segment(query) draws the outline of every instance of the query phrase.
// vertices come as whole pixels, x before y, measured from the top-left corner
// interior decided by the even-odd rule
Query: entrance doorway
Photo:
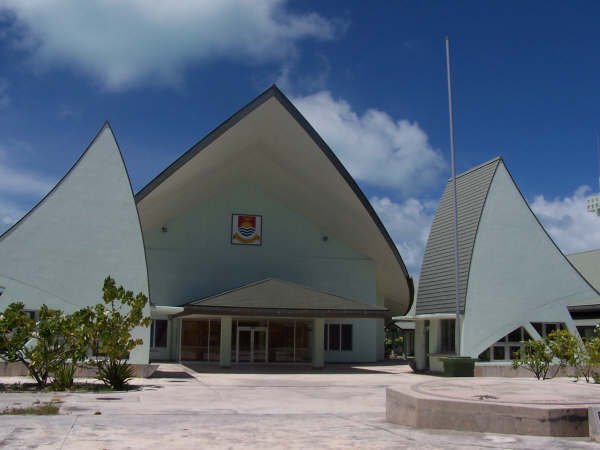
[[[263,362],[268,362],[268,327],[264,326],[237,326],[236,347],[236,362],[248,362],[252,363]]]

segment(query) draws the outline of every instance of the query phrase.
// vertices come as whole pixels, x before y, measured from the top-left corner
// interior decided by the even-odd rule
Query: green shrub
[[[582,343],[580,352],[577,359],[575,367],[577,375],[576,377],[583,376],[588,384],[592,378],[597,384],[600,380],[600,336],[597,334],[591,338],[586,340]]]
[[[545,340],[527,340],[524,344],[522,349],[517,351],[514,359],[513,360],[513,368],[524,367],[535,375],[538,380],[546,379],[553,359],[553,355]]]
[[[98,363],[98,371],[97,378],[105,384],[115,390],[125,390],[129,382],[135,375],[133,369],[126,361],[112,360],[106,360]]]
[[[54,370],[53,377],[54,375],[52,385],[55,390],[60,391],[71,389],[74,383],[74,376],[77,369],[77,365],[72,363],[66,363],[63,365],[58,367]]]
[[[581,340],[576,336],[572,334],[567,330],[563,329],[557,329],[548,334],[545,340],[554,358],[558,359],[558,366],[554,375],[556,375],[561,368],[565,368],[569,366],[575,367],[581,351]]]
[[[131,350],[142,343],[142,339],[133,339],[132,334],[133,328],[150,325],[151,319],[142,314],[148,302],[147,297],[141,293],[135,295],[121,286],[117,287],[113,279],[108,277],[104,280],[103,293],[103,302],[94,307],[83,308],[71,314],[65,314],[61,311],[49,309],[46,305],[42,305],[39,314],[39,320],[35,323],[25,312],[23,303],[18,302],[10,304],[0,315],[0,359],[9,362],[19,362],[23,363],[40,388],[46,387],[51,375],[54,379],[53,384],[56,389],[64,390],[72,387],[74,374],[77,368],[86,362],[97,367],[104,375],[100,378],[110,386],[121,389],[131,377],[131,370],[127,368],[126,360]],[[89,353],[96,355],[103,355],[102,358],[89,359]]]
[[[125,290],[123,286],[116,286],[115,280],[108,276],[104,281],[103,292],[103,304],[96,305],[93,310],[92,341],[94,345],[94,354],[103,356],[93,362],[98,370],[98,379],[114,389],[123,389],[132,376],[133,372],[126,362],[132,349],[143,343],[141,339],[133,339],[132,332],[137,327],[148,327],[151,323],[151,317],[144,317],[144,309],[148,302],[148,298],[142,293],[134,295],[132,291]]]
[[[86,331],[81,321],[87,314],[83,311],[70,315],[65,315],[62,311],[49,309],[46,305],[42,305],[37,322],[32,321],[25,312],[23,303],[11,303],[0,316],[0,358],[10,362],[22,362],[41,389],[48,384],[50,374],[58,371],[69,362],[75,365],[84,359],[87,348]]]

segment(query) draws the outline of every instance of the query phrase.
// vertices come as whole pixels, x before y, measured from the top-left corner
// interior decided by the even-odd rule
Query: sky
[[[449,137],[444,35],[451,36],[457,171],[462,171],[501,155],[530,205],[564,253],[600,248],[600,218],[586,211],[585,198],[598,191],[599,168],[596,135],[600,127],[600,52],[599,1],[458,1],[332,2],[269,0],[235,1],[159,0],[0,0],[0,232],[8,228],[40,200],[73,164],[105,121],[109,120],[122,150],[136,192],[202,137],[275,82],[328,143],[365,192],[393,238],[410,272],[417,278],[434,211],[450,174]]]

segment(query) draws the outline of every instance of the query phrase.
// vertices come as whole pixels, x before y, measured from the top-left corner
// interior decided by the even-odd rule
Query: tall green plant
[[[138,327],[148,327],[151,323],[151,317],[144,317],[144,311],[149,299],[142,293],[135,294],[121,286],[117,286],[113,278],[108,277],[104,280],[103,291],[103,304],[99,304],[94,307],[92,332],[93,330],[94,353],[101,356],[95,360],[100,380],[115,389],[123,389],[131,375],[131,370],[126,362],[132,349],[143,343],[142,339],[132,337],[132,331]]]

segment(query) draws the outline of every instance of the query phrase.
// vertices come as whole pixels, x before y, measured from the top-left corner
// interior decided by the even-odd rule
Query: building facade
[[[596,311],[596,324],[600,317],[597,313],[600,297],[596,287],[583,275],[574,259],[570,261],[555,244],[529,207],[502,160],[498,158],[457,176],[459,248],[459,272],[460,354],[495,364],[509,362],[524,340],[541,338],[556,328],[565,328],[576,335],[581,329],[580,316]],[[456,304],[453,234],[452,190],[449,182],[436,213],[426,247],[420,277],[414,318],[416,364],[419,369],[442,370],[441,356],[455,354]]]
[[[73,169],[33,211],[0,238],[0,283],[2,304],[18,299],[34,310],[42,301],[65,310],[65,302],[75,307],[98,302],[102,279],[109,274],[128,288],[148,293],[151,305],[148,312],[154,320],[150,329],[138,331],[145,341],[131,360],[137,362],[168,360],[212,362],[226,367],[234,363],[309,363],[320,368],[325,362],[364,362],[383,359],[384,321],[409,309],[413,292],[412,282],[397,249],[363,193],[327,145],[287,99],[274,85],[231,117],[186,152],[133,197],[123,162],[110,128],[106,125]],[[64,290],[70,263],[89,281],[71,292]],[[53,240],[53,249],[27,242],[34,229],[44,229],[39,241]],[[49,292],[53,295],[36,297],[22,286]],[[42,279],[32,274],[40,264],[48,274]],[[4,255],[18,259],[17,269],[13,269]],[[104,173],[106,164],[114,165],[114,172]],[[45,283],[51,277],[56,285]],[[81,241],[91,239],[86,247]],[[19,242],[12,235],[23,237]]]

